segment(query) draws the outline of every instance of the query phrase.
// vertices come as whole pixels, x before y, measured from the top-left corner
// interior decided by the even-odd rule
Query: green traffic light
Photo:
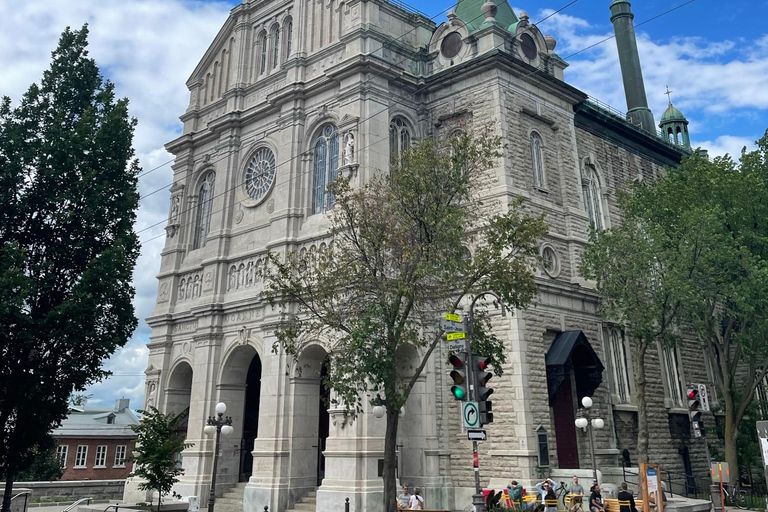
[[[451,389],[452,394],[454,395],[455,399],[459,400],[463,400],[464,399],[466,394],[465,390],[460,387],[454,385]]]

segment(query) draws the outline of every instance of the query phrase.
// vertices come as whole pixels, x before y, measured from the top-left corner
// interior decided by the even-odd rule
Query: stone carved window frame
[[[531,156],[531,168],[534,187],[544,191],[548,191],[547,182],[546,161],[544,155],[544,150],[546,146],[544,138],[539,131],[535,129],[531,129],[528,134],[530,154]],[[538,147],[535,146],[538,141]]]
[[[579,196],[579,204],[590,222],[592,218],[586,202],[585,191],[585,185],[596,185],[597,189],[596,195],[593,188],[593,194],[596,198],[594,203],[597,208],[596,214],[601,223],[597,231],[601,231],[611,227],[610,218],[608,211],[607,199],[608,195],[603,171],[593,152],[588,156],[581,159],[578,172]],[[596,181],[586,183],[586,178],[591,178]]]
[[[310,201],[309,205],[310,215],[320,214],[332,209],[335,202],[326,189],[328,184],[335,176],[342,164],[342,156],[341,152],[342,146],[341,136],[338,126],[338,122],[334,119],[328,118],[323,120],[316,129],[312,130],[313,136],[309,139],[310,143],[309,151],[310,155],[309,163],[310,167]],[[325,141],[325,150],[323,154],[323,175],[324,181],[320,190],[318,186],[318,153],[321,141]],[[327,127],[331,127],[332,132],[327,132]],[[336,166],[331,170],[335,158]],[[318,208],[318,199],[321,203]]]
[[[400,159],[403,151],[407,150],[415,144],[417,140],[415,136],[415,123],[405,115],[399,112],[391,117],[388,127],[389,153],[389,160],[390,166],[399,166]],[[405,139],[407,142],[407,147],[403,148]],[[396,148],[391,147],[394,141]]]
[[[195,194],[192,198],[195,206],[193,227],[192,234],[192,242],[193,250],[200,249],[206,245],[210,230],[213,214],[213,205],[216,195],[216,171],[213,166],[207,165],[199,171],[194,190]],[[207,204],[201,203],[203,189],[204,185],[208,185],[208,196]],[[203,224],[205,224],[205,228],[203,230]],[[204,230],[204,234],[200,231]]]
[[[604,327],[605,345],[607,358],[610,363],[611,392],[614,404],[623,405],[633,405],[632,396],[633,396],[634,376],[631,355],[631,349],[625,331],[618,325],[607,325]],[[625,391],[623,396],[621,390],[623,384]],[[617,354],[617,346],[619,350]]]

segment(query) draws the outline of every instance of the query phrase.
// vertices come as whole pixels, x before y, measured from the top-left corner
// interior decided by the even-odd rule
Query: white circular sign
[[[462,411],[463,420],[465,427],[470,428],[476,428],[479,424],[479,412],[478,408],[477,403],[473,402],[465,402],[463,406]]]

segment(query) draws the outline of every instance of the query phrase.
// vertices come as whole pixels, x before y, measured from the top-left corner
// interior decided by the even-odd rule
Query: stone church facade
[[[317,510],[340,510],[348,496],[351,511],[374,511],[382,508],[383,421],[368,411],[354,418],[322,405],[325,350],[320,342],[307,346],[296,363],[273,346],[277,315],[260,297],[266,252],[321,250],[329,221],[323,213],[334,206],[324,186],[342,173],[358,186],[396,161],[399,152],[420,140],[491,122],[507,145],[486,193],[502,207],[521,195],[531,210],[546,212],[551,231],[541,245],[540,295],[534,307],[492,321],[508,345],[509,361],[503,377],[493,380],[495,422],[488,427],[490,440],[480,446],[482,484],[498,486],[514,478],[528,483],[547,475],[591,474],[587,436],[574,426],[579,398],[590,394],[607,427],[596,432],[597,456],[605,480],[635,460],[637,423],[630,350],[621,328],[599,319],[594,287],[579,276],[578,265],[591,223],[602,229],[620,221],[616,191],[632,180],[650,179],[665,166],[677,165],[688,148],[687,122],[680,113],[659,137],[636,77],[642,82],[633,34],[619,29],[631,16],[627,0],[615,0],[610,6],[617,30],[628,92],[628,118],[607,109],[564,81],[566,64],[555,52],[556,40],[544,36],[523,12],[518,17],[507,4],[462,0],[441,26],[404,5],[378,0],[246,0],[235,8],[188,81],[190,97],[182,135],[166,146],[175,157],[166,240],[158,281],[158,301],[148,322],[152,330],[145,402],[167,412],[188,412],[187,441],[195,444],[181,454],[185,473],[174,490],[205,499],[210,489],[213,443],[202,431],[217,402],[226,402],[235,433],[221,440],[217,492],[242,488],[244,511],[291,509],[299,500],[316,492]],[[474,492],[470,445],[461,428],[457,403],[448,396],[447,347],[437,349],[405,407],[398,436],[400,481],[422,487],[429,508],[461,510]],[[707,475],[704,448],[689,435],[684,392],[686,381],[712,383],[706,362],[684,347],[649,352],[652,458],[679,475]]]

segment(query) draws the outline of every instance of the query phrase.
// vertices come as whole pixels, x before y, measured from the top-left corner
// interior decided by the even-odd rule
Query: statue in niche
[[[156,392],[156,383],[153,381],[148,384],[148,391],[146,405],[145,409],[155,406]]]
[[[354,138],[353,133],[349,132],[346,137],[346,142],[344,150],[344,165],[352,165],[354,162]]]
[[[166,228],[167,233],[169,238],[173,238],[177,232],[179,226],[180,206],[181,196],[176,194],[171,200],[171,212],[169,218],[168,226]]]

